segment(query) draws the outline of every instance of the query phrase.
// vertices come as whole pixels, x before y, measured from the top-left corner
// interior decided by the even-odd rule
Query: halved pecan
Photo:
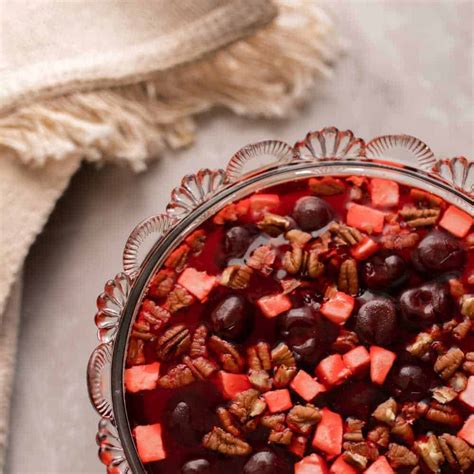
[[[194,255],[199,255],[203,249],[206,241],[206,232],[202,229],[198,229],[191,234],[185,239],[185,243],[190,247],[191,251]]]
[[[194,332],[189,353],[192,358],[201,357],[207,357],[207,350],[206,341],[208,333],[208,328],[204,325],[200,325]]]
[[[244,441],[218,427],[214,427],[211,432],[205,435],[202,442],[205,448],[219,452],[226,455],[234,455],[241,456],[248,455],[251,451],[251,446]]]
[[[331,350],[340,353],[345,353],[353,349],[358,345],[359,341],[358,336],[355,332],[344,329],[341,329],[337,338],[331,345]]]
[[[470,472],[469,470],[474,462],[474,448],[470,447],[463,439],[449,434],[444,434],[438,437],[438,441],[446,460],[447,460],[451,467],[462,472]]]
[[[150,282],[150,286],[148,290],[149,295],[155,298],[161,298],[166,297],[173,287],[175,283],[176,279],[176,273],[171,269],[167,269],[165,268],[156,273]]]
[[[281,431],[285,429],[285,422],[286,416],[283,412],[278,414],[268,415],[263,415],[260,421],[262,426],[274,430]]]
[[[189,329],[187,329],[185,325],[181,324],[173,325],[167,330],[164,333],[157,341],[157,355],[161,360],[168,361],[178,357],[189,349],[191,343],[191,339]]]
[[[407,347],[407,351],[412,355],[416,357],[421,358],[425,356],[429,351],[431,347],[432,341],[433,343],[433,338],[431,334],[424,332],[417,334],[415,341]]]
[[[271,246],[267,245],[261,245],[255,250],[247,261],[247,265],[253,269],[259,271],[265,275],[270,275],[273,270],[273,266],[276,256],[276,252]]]
[[[359,442],[364,440],[364,437],[362,431],[365,425],[365,422],[361,420],[355,418],[349,417],[346,422],[343,436],[343,440],[347,442]]]
[[[419,455],[423,462],[425,466],[429,471],[431,473],[437,473],[440,471],[440,467],[443,463],[445,459],[439,444],[437,437],[434,435],[429,435],[426,439],[415,442],[414,447],[415,452]]]
[[[399,211],[399,215],[405,220],[410,227],[415,228],[434,225],[436,223],[440,213],[440,209],[421,209],[409,206],[405,206],[402,210]]]
[[[324,196],[329,196],[342,193],[345,189],[345,185],[340,179],[328,176],[327,177],[317,178],[310,178],[309,183],[309,188],[311,192],[317,195]]]
[[[241,373],[243,369],[244,365],[244,361],[234,345],[229,342],[222,339],[215,335],[210,337],[208,344],[210,349],[216,354],[220,361],[224,369],[229,372],[236,373]]]
[[[338,282],[338,289],[345,293],[354,296],[358,294],[359,286],[357,264],[354,259],[346,259],[341,265],[339,273]]]
[[[285,234],[285,238],[295,247],[303,248],[312,238],[311,234],[305,232],[298,229],[292,229]]]
[[[132,329],[131,336],[137,339],[141,339],[145,341],[154,341],[156,338],[155,334],[152,333],[150,325],[147,321],[137,321],[133,324]]]
[[[264,342],[260,342],[255,345],[248,348],[247,351],[247,360],[249,368],[255,370],[270,370],[272,366],[272,362],[271,358],[270,347],[268,343]]]
[[[432,401],[429,406],[429,408],[425,416],[426,419],[433,422],[450,426],[456,427],[462,424],[463,419],[461,415],[458,410],[454,407],[449,405],[444,405],[436,401]]]
[[[291,221],[286,217],[275,214],[269,213],[265,213],[262,220],[257,223],[257,227],[264,232],[273,237],[275,237],[286,231],[290,227]]]
[[[442,387],[437,387],[432,390],[433,396],[434,399],[438,402],[442,404],[446,404],[451,402],[452,401],[456,398],[458,394],[457,393],[453,388],[445,386],[440,386]]]
[[[373,429],[369,431],[367,435],[367,439],[377,445],[385,448],[389,445],[389,441],[390,431],[388,427],[383,425],[376,425]]]
[[[271,430],[268,440],[269,442],[270,443],[285,445],[289,445],[291,442],[293,437],[293,433],[290,429],[286,428],[281,431],[275,430]]]
[[[171,316],[170,312],[164,308],[156,304],[150,299],[145,299],[142,304],[141,309],[137,321],[144,321],[148,323],[152,326],[154,330],[158,330],[166,323],[167,323]]]
[[[321,419],[321,414],[318,408],[310,404],[304,405],[297,405],[292,408],[289,412],[287,416],[287,423],[290,429],[294,431],[305,435],[309,433],[314,425],[316,425]]]
[[[145,363],[144,348],[144,342],[143,340],[131,337],[129,342],[127,356],[127,366],[131,366],[140,365]]]
[[[293,249],[286,252],[285,253],[282,260],[282,265],[285,270],[290,274],[296,274],[299,272],[303,265],[304,252],[302,248],[294,246],[291,248]]]
[[[293,353],[285,343],[280,343],[271,350],[271,358],[273,366],[284,365],[288,367],[296,367],[296,362]]]
[[[216,411],[217,414],[222,426],[226,431],[234,436],[238,437],[242,434],[239,429],[235,423],[232,416],[226,408],[222,407],[218,407]]]
[[[241,290],[247,288],[248,285],[253,272],[252,268],[246,265],[233,265],[226,267],[222,273],[220,279],[220,284],[229,288]]]
[[[406,447],[395,443],[391,443],[387,453],[387,457],[391,466],[396,469],[398,468],[413,467],[417,466],[419,462],[418,456],[412,451]]]
[[[395,437],[409,445],[412,445],[414,441],[414,434],[412,426],[408,422],[404,417],[400,415],[396,417],[395,422],[391,429],[391,434],[395,436]]]
[[[260,398],[260,393],[254,389],[248,389],[238,394],[230,405],[229,410],[241,423],[245,423],[252,418],[260,415],[266,410],[266,404],[264,400]]]
[[[463,340],[468,335],[472,328],[472,320],[466,317],[463,321],[459,322],[452,330],[451,333],[454,339],[458,340],[459,341]]]
[[[210,360],[203,357],[200,357],[192,359],[186,355],[183,359],[183,362],[189,367],[196,379],[200,379],[203,380],[207,378],[218,369],[215,363]]]
[[[442,378],[446,380],[450,378],[457,370],[461,365],[464,359],[464,354],[462,350],[458,348],[451,348],[446,353],[439,356],[438,357],[434,365],[434,369]]]
[[[161,387],[169,389],[174,389],[182,387],[191,383],[195,381],[194,375],[190,369],[184,364],[178,364],[178,365],[169,370],[167,374],[161,377],[158,381],[158,383]]]
[[[334,223],[329,227],[329,231],[335,236],[334,240],[336,244],[345,245],[354,245],[361,241],[364,237],[362,233],[357,229],[343,224],[338,223]]]
[[[272,386],[272,381],[270,376],[266,370],[256,370],[250,369],[248,375],[248,379],[252,386],[261,392],[265,392],[271,390]]]
[[[474,319],[474,295],[468,294],[470,295],[464,295],[461,299],[461,314],[471,319]]]
[[[464,371],[470,375],[474,375],[474,352],[469,352],[465,354],[465,360],[462,367]]]
[[[392,426],[395,424],[395,421],[398,410],[398,406],[396,401],[392,398],[390,398],[378,406],[372,414],[373,417],[377,420]]]
[[[165,267],[174,269],[175,271],[179,273],[185,268],[189,255],[190,251],[190,247],[186,244],[182,244],[172,252],[166,260],[164,264]]]
[[[314,250],[310,250],[312,251],[307,252],[306,265],[305,273],[311,278],[316,278],[322,275],[324,271],[325,267],[323,263],[319,261],[319,253]]]
[[[172,291],[168,295],[164,306],[170,313],[174,313],[181,309],[191,305],[194,299],[192,295],[182,286],[176,285]]]
[[[283,388],[287,386],[295,376],[297,372],[297,367],[289,367],[283,364],[278,366],[274,369],[273,384],[275,388]]]

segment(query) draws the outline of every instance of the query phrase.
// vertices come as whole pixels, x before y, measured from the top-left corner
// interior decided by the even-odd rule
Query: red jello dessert
[[[184,240],[153,277],[131,333],[125,374],[126,404],[138,454],[147,472],[173,474],[298,474],[470,473],[474,472],[474,235],[471,216],[433,195],[386,180],[354,177],[311,178],[269,188],[225,207]]]

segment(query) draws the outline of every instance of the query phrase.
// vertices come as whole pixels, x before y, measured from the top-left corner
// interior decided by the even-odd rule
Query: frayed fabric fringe
[[[62,160],[78,156],[93,162],[123,162],[138,171],[145,169],[147,160],[155,157],[165,148],[177,148],[191,144],[195,133],[194,115],[216,107],[225,107],[238,114],[251,116],[280,117],[285,115],[313,89],[319,76],[330,76],[333,62],[340,48],[332,23],[320,8],[305,0],[293,1],[279,2],[280,14],[271,24],[245,39],[238,41],[199,60],[155,75],[138,84],[88,92],[76,93],[25,105],[0,118],[0,149],[28,164],[41,166],[48,160]]]

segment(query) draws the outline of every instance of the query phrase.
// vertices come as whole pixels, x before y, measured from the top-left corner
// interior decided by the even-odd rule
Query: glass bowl
[[[350,132],[331,127],[309,133],[292,147],[284,142],[271,140],[245,146],[232,157],[225,169],[212,170],[202,169],[195,174],[185,176],[179,186],[173,190],[166,212],[152,216],[138,224],[127,240],[123,255],[123,271],[107,282],[97,301],[98,312],[95,317],[100,343],[91,355],[87,370],[88,389],[91,402],[101,418],[97,436],[100,458],[110,473],[146,472],[138,457],[129,426],[125,404],[123,377],[129,334],[137,312],[152,275],[162,264],[166,258],[193,230],[226,205],[258,190],[281,183],[316,176],[339,175],[356,175],[389,179],[430,192],[459,207],[474,217],[474,163],[464,157],[436,159],[429,147],[418,139],[408,135],[389,135],[377,137],[367,142]]]

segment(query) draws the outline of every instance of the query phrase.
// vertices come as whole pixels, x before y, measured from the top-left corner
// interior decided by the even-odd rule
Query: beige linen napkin
[[[147,159],[155,158],[165,147],[182,147],[192,142],[195,130],[194,115],[214,107],[226,107],[237,113],[255,116],[283,116],[313,88],[319,76],[329,75],[338,46],[331,22],[321,9],[311,0],[0,0],[0,334],[8,338],[18,318],[18,311],[2,317],[10,288],[35,237],[41,230],[55,204],[82,160],[125,163],[137,171],[145,169]],[[0,356],[0,371],[11,372],[14,345],[6,345]],[[10,389],[10,382],[0,379],[0,405]],[[0,432],[5,429],[4,409],[0,414]],[[0,467],[2,463],[2,446],[0,442]]]

